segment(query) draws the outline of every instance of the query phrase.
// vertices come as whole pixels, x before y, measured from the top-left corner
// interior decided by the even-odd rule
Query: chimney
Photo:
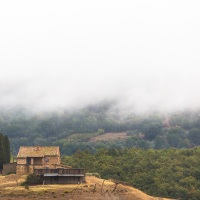
[[[35,149],[37,152],[39,150],[39,146],[36,146]]]

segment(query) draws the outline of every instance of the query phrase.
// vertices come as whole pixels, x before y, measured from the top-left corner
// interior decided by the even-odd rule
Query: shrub
[[[40,182],[39,176],[38,178],[35,174],[31,174],[27,176],[26,181],[21,184],[22,186],[33,185],[41,184],[41,180]]]
[[[98,178],[101,178],[100,174],[95,172],[93,173],[85,173],[86,176],[94,176]]]

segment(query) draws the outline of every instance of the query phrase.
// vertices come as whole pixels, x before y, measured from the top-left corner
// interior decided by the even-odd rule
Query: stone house
[[[15,174],[20,175],[35,174],[40,179],[43,184],[67,184],[74,183],[74,184],[78,183],[85,182],[85,170],[83,169],[72,168],[72,167],[64,165],[61,164],[61,160],[60,151],[58,146],[21,146],[18,153],[17,157],[17,161],[16,163],[12,163],[4,164],[4,168],[3,170],[5,174],[8,173],[17,173]]]
[[[61,160],[59,148],[58,146],[21,146],[18,153],[17,157],[17,161],[16,174],[21,175],[26,174],[30,174],[34,173],[34,169],[50,168],[54,169],[58,167],[61,163]]]

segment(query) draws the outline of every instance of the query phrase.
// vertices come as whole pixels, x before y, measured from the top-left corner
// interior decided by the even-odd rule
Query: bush
[[[94,176],[98,178],[101,178],[99,173],[93,172],[95,173],[85,173],[86,176]]]
[[[23,186],[34,185],[41,184],[41,180],[40,182],[39,176],[38,178],[35,174],[31,174],[27,176],[26,181],[21,184]]]

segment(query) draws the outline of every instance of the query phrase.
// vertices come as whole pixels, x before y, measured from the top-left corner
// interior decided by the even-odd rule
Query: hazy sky
[[[200,0],[120,0],[103,0],[97,1],[93,0],[53,1],[49,0],[19,1],[7,1],[0,1],[0,106],[7,106],[23,105],[35,109],[49,109],[81,106],[107,99],[119,99],[122,107],[127,109],[131,108],[139,110],[159,109],[163,110],[196,107],[200,107],[200,4]]]

